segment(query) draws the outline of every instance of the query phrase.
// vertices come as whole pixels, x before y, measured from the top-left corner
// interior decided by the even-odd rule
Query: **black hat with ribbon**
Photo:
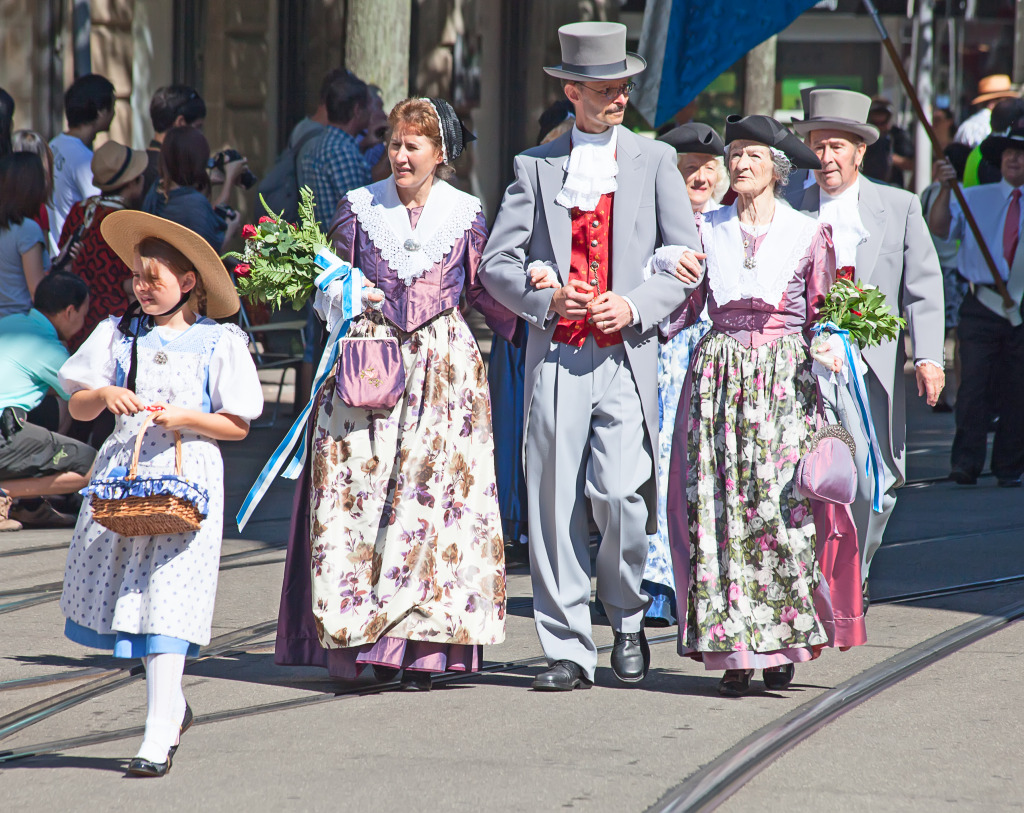
[[[796,168],[820,170],[821,164],[815,153],[796,136],[790,132],[777,120],[765,115],[752,115],[748,116],[732,115],[726,119],[725,141],[727,145],[734,141],[743,140],[758,142],[781,152],[787,156]]]
[[[698,122],[689,122],[672,129],[656,139],[662,141],[674,147],[678,154],[697,153],[718,156],[724,156],[724,144],[721,137],[713,128],[706,124]]]
[[[983,158],[990,163],[998,167],[1001,162],[1003,152],[1009,148],[1024,151],[1024,118],[1015,122],[1005,133],[994,133],[985,138],[980,145],[980,150]]]
[[[428,98],[424,100],[430,104],[438,118],[442,144],[443,159],[445,164],[452,164],[462,153],[468,143],[477,140],[476,136],[470,131],[465,126],[452,107],[446,100],[438,98]]]

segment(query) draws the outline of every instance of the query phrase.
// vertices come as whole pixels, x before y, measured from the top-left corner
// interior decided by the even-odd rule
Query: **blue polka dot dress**
[[[108,647],[125,639],[159,637],[203,645],[209,643],[218,575],[224,504],[223,465],[217,442],[182,429],[182,473],[209,491],[209,513],[196,533],[124,538],[94,522],[89,498],[83,504],[68,553],[61,603],[69,637],[83,644]],[[163,402],[204,412],[223,412],[251,420],[262,412],[262,391],[243,331],[202,318],[184,331],[155,328],[139,338],[136,392],[145,404]],[[60,382],[67,393],[109,385],[124,386],[130,355],[130,340],[121,335],[113,317],[99,325],[82,347],[60,370]],[[97,453],[93,478],[117,476],[116,468],[129,468],[135,440],[147,412],[117,417],[115,430]],[[152,424],[146,432],[140,456],[139,474],[161,474],[174,472],[174,432]],[[136,655],[169,650],[152,647]]]

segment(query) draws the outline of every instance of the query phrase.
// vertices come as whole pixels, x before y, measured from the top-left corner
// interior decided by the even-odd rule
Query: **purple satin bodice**
[[[382,258],[379,250],[360,226],[347,198],[341,202],[330,228],[329,235],[335,254],[360,269],[365,276],[384,293],[383,316],[402,331],[413,332],[442,312],[457,307],[464,288],[468,304],[480,311],[491,330],[510,340],[516,328],[516,316],[489,295],[479,281],[478,271],[488,232],[482,212],[478,214],[467,232],[456,241],[446,256],[409,285],[402,281]],[[414,229],[422,211],[422,207],[408,210],[411,224]]]
[[[670,337],[693,322],[707,304],[707,313],[714,330],[729,335],[746,347],[757,347],[774,341],[782,336],[801,333],[809,340],[811,327],[817,322],[822,304],[835,279],[835,254],[827,232],[828,226],[818,228],[807,253],[798,262],[780,303],[770,304],[760,299],[748,299],[736,300],[720,305],[715,298],[706,276],[687,301],[674,315],[665,333]]]

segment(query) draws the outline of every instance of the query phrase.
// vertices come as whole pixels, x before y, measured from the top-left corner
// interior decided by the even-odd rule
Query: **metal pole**
[[[923,1],[917,8],[916,24],[917,34],[917,91],[925,106],[927,115],[931,118],[931,102],[933,95],[933,5]],[[915,156],[914,187],[917,194],[922,194],[931,181],[932,151],[922,118],[918,118],[915,127]],[[940,158],[942,154],[936,154],[935,158]]]
[[[924,125],[928,137],[936,154],[941,154],[941,149],[931,124],[922,106],[914,87],[878,13],[872,0],[862,0],[875,24],[883,44],[913,106],[919,122]],[[992,275],[994,287],[1003,301],[1004,310],[1009,314],[1016,310],[1016,305],[1009,293],[975,219],[967,203],[959,184],[953,183],[951,190],[962,210],[965,220],[975,239]]]

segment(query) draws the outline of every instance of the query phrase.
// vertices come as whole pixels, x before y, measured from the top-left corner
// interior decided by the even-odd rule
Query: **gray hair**
[[[768,145],[762,145],[768,147],[773,163],[773,175],[775,182],[773,193],[778,197],[782,196],[782,188],[788,185],[790,177],[795,167],[790,158],[781,151]],[[730,153],[731,143],[725,146],[725,160],[727,161]]]

